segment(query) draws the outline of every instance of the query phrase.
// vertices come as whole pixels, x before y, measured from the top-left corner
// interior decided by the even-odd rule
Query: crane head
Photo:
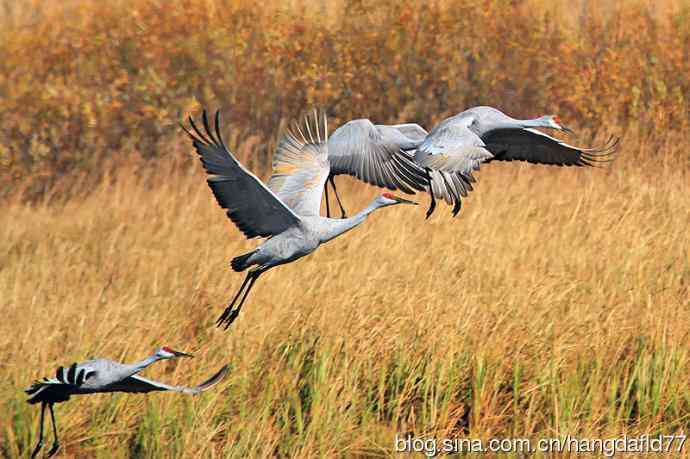
[[[167,346],[164,346],[158,349],[157,354],[160,358],[165,359],[170,359],[180,357],[193,357],[193,355],[191,354],[175,350]]]
[[[561,118],[557,115],[551,115],[546,117],[546,127],[556,129],[565,132],[569,134],[574,135],[574,131],[562,125]]]
[[[417,203],[400,197],[396,196],[389,192],[383,192],[380,198],[382,205],[410,204],[417,205]]]

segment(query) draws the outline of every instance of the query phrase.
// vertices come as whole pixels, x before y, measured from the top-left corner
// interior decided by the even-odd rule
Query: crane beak
[[[560,130],[567,133],[567,134],[575,136],[576,135],[574,131],[566,126],[560,125]]]
[[[171,350],[175,357],[187,357],[192,358],[195,357],[191,354],[179,351],[173,350]]]
[[[398,203],[405,204],[418,205],[418,203],[402,198],[396,196],[395,199]]]

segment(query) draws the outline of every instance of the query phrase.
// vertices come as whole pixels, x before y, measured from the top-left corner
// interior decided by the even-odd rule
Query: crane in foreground
[[[311,134],[308,118],[306,122],[308,137],[297,127],[283,137],[273,158],[273,174],[266,185],[242,165],[225,145],[220,132],[220,112],[215,114],[215,133],[211,130],[205,109],[202,118],[205,134],[200,131],[190,116],[189,121],[193,132],[183,127],[192,140],[194,146],[209,177],[207,182],[220,206],[227,211],[227,216],[247,238],[264,237],[268,239],[252,251],[234,258],[230,265],[235,272],[249,270],[239,290],[217,321],[217,325],[228,327],[237,317],[256,280],[264,273],[273,267],[292,262],[313,252],[322,244],[341,235],[359,225],[373,212],[381,208],[401,204],[417,204],[386,192],[374,199],[368,206],[352,217],[341,219],[324,218],[319,215],[324,185],[330,173],[326,126],[323,121],[323,140],[317,116],[314,121],[316,138]]]
[[[466,197],[475,180],[471,173],[479,168],[481,163],[496,161],[525,161],[536,164],[564,166],[596,166],[612,161],[619,139],[612,137],[600,148],[584,148],[573,146],[540,131],[535,128],[545,128],[573,133],[563,126],[558,116],[548,115],[533,119],[521,120],[512,118],[492,107],[481,106],[472,108],[439,122],[414,152],[415,162],[429,174],[431,180],[428,190],[432,199],[427,214],[427,218],[434,212],[437,197],[442,198],[448,203],[453,205],[453,216],[457,215],[461,207],[461,197]]]
[[[159,348],[150,356],[140,361],[129,364],[120,363],[105,359],[88,360],[82,363],[74,363],[67,369],[61,366],[57,370],[54,378],[45,378],[32,384],[25,392],[30,396],[26,401],[30,404],[42,403],[41,411],[39,440],[31,456],[32,459],[37,456],[43,445],[44,420],[46,407],[50,410],[54,439],[53,445],[47,456],[52,457],[59,449],[59,443],[53,407],[54,403],[61,403],[69,400],[72,395],[115,392],[146,393],[154,391],[171,391],[189,394],[197,394],[208,389],[220,381],[228,371],[227,364],[209,379],[194,387],[175,386],[169,385],[139,376],[138,373],[157,361],[185,357],[194,357],[190,354],[174,350],[166,346]]]
[[[411,195],[416,191],[424,191],[428,184],[427,174],[415,164],[411,151],[418,147],[428,133],[420,126],[413,123],[393,125],[375,125],[368,119],[357,119],[348,122],[336,129],[327,139],[328,153],[327,157],[330,169],[325,188],[326,214],[330,218],[330,211],[328,195],[328,183],[332,187],[341,212],[341,218],[347,218],[335,185],[334,176],[344,174],[353,176],[366,183],[391,190],[400,190]]]

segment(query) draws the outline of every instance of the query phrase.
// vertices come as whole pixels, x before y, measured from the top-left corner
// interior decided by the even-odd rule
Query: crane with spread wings
[[[50,412],[54,439],[53,446],[46,457],[51,457],[60,449],[53,405],[67,401],[74,395],[115,392],[144,393],[155,391],[171,391],[194,395],[203,392],[219,382],[227,374],[228,366],[223,367],[209,379],[195,387],[175,386],[148,379],[137,374],[157,361],[185,357],[193,357],[193,355],[164,346],[155,350],[153,354],[143,360],[129,364],[120,363],[105,359],[96,359],[72,364],[69,368],[59,367],[54,377],[37,381],[24,391],[30,396],[26,401],[30,404],[41,403],[41,411],[39,440],[31,456],[32,459],[36,457],[43,446],[44,421],[46,406]]]
[[[535,128],[551,129],[573,133],[563,126],[558,116],[548,115],[533,119],[520,120],[512,118],[492,107],[481,106],[471,108],[438,123],[421,143],[414,153],[415,162],[427,171],[431,180],[428,188],[431,198],[427,218],[434,212],[437,197],[453,205],[453,216],[459,212],[461,205],[461,197],[466,197],[475,181],[472,172],[478,170],[481,164],[496,161],[525,161],[536,164],[564,166],[597,166],[612,160],[620,139],[612,137],[600,148],[584,148],[572,146]]]
[[[320,217],[321,199],[326,181],[331,171],[328,156],[327,127],[325,119],[321,124],[316,113],[312,122],[315,132],[314,136],[308,117],[305,121],[307,136],[297,124],[284,135],[273,158],[273,173],[266,185],[241,164],[224,143],[220,130],[220,113],[216,112],[214,130],[210,126],[205,110],[201,116],[205,133],[199,129],[190,116],[191,130],[186,129],[208,175],[207,182],[220,206],[225,209],[228,217],[247,238],[268,238],[255,249],[232,260],[231,267],[238,272],[249,270],[241,287],[217,321],[217,325],[228,327],[237,317],[256,280],[271,268],[295,261],[313,252],[321,245],[360,225],[371,213],[381,208],[401,204],[417,204],[386,192],[378,196],[365,208],[352,217],[339,219]]]

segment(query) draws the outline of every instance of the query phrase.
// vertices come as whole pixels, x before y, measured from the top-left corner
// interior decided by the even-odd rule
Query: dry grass
[[[494,163],[480,173],[480,182],[458,218],[452,221],[445,206],[427,223],[422,208],[386,208],[349,235],[328,244],[303,261],[274,270],[261,279],[239,319],[227,333],[212,325],[243,276],[229,271],[228,259],[250,247],[215,205],[198,167],[136,173],[126,169],[108,184],[103,183],[86,198],[57,205],[9,203],[0,215],[0,301],[3,309],[0,336],[4,381],[1,391],[0,451],[10,458],[25,454],[36,433],[38,410],[30,409],[19,389],[57,366],[94,355],[132,361],[164,343],[197,353],[196,360],[161,364],[146,373],[177,383],[200,380],[228,361],[235,369],[221,388],[194,399],[172,395],[133,396],[105,395],[72,400],[58,408],[66,457],[303,457],[392,454],[394,433],[411,431],[423,435],[551,437],[567,433],[584,436],[687,431],[690,407],[689,304],[690,266],[688,174],[663,168],[643,171],[620,162],[610,171],[533,167]],[[343,184],[343,194],[350,209],[362,207],[375,192],[363,186]]]
[[[541,1],[431,1],[426,8],[403,0],[322,2],[316,10],[297,0],[260,9],[243,0],[187,0],[170,9],[167,2],[133,0],[50,3],[26,1],[33,9],[5,1],[0,38],[0,167],[0,354],[0,455],[26,456],[37,433],[38,411],[27,406],[20,388],[64,364],[94,356],[134,361],[163,343],[197,353],[197,359],[157,364],[145,374],[178,384],[201,381],[226,362],[235,367],[225,383],[199,397],[102,395],[76,399],[57,407],[65,457],[274,457],[393,456],[395,433],[412,432],[419,436],[499,437],[614,436],[690,431],[690,320],[690,219],[688,115],[690,28],[688,1],[552,4]],[[379,121],[432,121],[476,103],[493,104],[521,117],[556,111],[582,132],[582,143],[600,143],[607,131],[623,136],[619,157],[610,170],[546,168],[516,164],[490,164],[478,174],[479,184],[454,221],[443,205],[427,223],[422,208],[383,209],[357,229],[297,263],[275,269],[261,278],[237,322],[227,332],[214,328],[214,321],[244,276],[229,270],[229,258],[251,247],[217,207],[176,121],[203,104],[225,108],[228,140],[245,163],[263,173],[279,126],[312,103],[327,107],[333,123],[365,114]],[[375,190],[339,177],[339,188],[350,211],[365,206]]]

